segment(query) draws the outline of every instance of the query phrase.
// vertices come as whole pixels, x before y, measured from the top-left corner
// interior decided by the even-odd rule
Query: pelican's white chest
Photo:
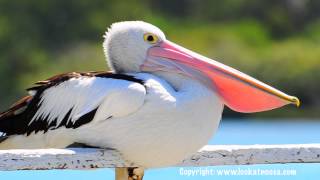
[[[126,159],[144,167],[155,167],[172,165],[180,162],[187,156],[195,152],[207,143],[217,129],[221,116],[223,108],[223,104],[212,90],[211,91],[199,83],[190,79],[183,79],[182,86],[176,91],[165,81],[153,75],[147,74],[138,74],[137,77],[144,79],[147,92],[145,103],[138,111],[124,118],[112,118],[93,130],[96,132],[87,134],[97,134],[104,139],[105,146],[117,149],[123,154]],[[91,140],[91,145],[96,145]],[[97,142],[100,146],[102,142]],[[98,139],[96,137],[91,139]]]

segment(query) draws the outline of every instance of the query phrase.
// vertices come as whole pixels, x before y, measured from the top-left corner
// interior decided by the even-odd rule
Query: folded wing
[[[47,80],[38,82],[34,87],[28,89],[30,95],[23,98],[15,104],[8,110],[0,114],[0,130],[3,136],[18,135],[28,135],[32,133],[45,132],[56,129],[60,127],[71,128],[77,128],[92,121],[98,121],[105,120],[112,117],[125,116],[136,111],[143,105],[146,91],[142,81],[132,76],[123,74],[114,74],[106,72],[91,72],[89,73],[70,73],[58,75]]]

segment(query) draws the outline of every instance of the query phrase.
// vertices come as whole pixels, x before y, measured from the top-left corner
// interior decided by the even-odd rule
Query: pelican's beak
[[[299,106],[300,102],[298,98],[286,94],[268,85],[245,74],[237,70],[223,64],[200,55],[173,43],[167,40],[165,40],[148,50],[147,59],[141,67],[141,70],[146,71],[167,71],[179,73],[189,76],[202,82],[207,86],[215,91],[221,98],[224,103],[230,108],[239,112],[247,112],[245,113],[264,111],[274,109],[285,105],[291,103]]]

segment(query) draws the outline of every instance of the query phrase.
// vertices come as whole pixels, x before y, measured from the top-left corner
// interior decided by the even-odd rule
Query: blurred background
[[[154,24],[162,29],[167,35],[168,39],[233,67],[251,75],[292,95],[298,96],[302,102],[301,108],[297,109],[292,106],[264,113],[250,114],[239,114],[228,110],[224,112],[226,117],[279,117],[312,118],[320,117],[320,1],[314,0],[271,0],[267,1],[237,0],[201,0],[181,0],[177,1],[165,0],[134,0],[130,1],[112,0],[59,0],[51,1],[24,0],[20,1],[0,0],[0,111],[4,110],[11,104],[26,93],[24,89],[31,86],[36,81],[45,79],[55,74],[72,71],[106,70],[107,68],[102,49],[103,35],[107,27],[114,22],[126,20],[143,20]]]
[[[107,28],[114,22],[128,20],[141,20],[149,22],[161,28],[166,34],[167,38],[183,46],[238,69],[279,89],[291,95],[298,96],[302,102],[302,107],[287,106],[273,111],[251,114],[242,114],[226,109],[218,131],[214,138],[210,140],[208,144],[281,144],[320,143],[319,129],[320,125],[320,1],[316,0],[204,0],[133,0],[129,1],[115,0],[24,0],[17,1],[9,0],[0,0],[0,111],[4,110],[17,100],[26,94],[25,89],[38,80],[42,80],[59,73],[74,71],[108,70],[102,49],[103,35]],[[114,173],[109,170],[104,169],[95,171],[38,171],[0,172],[0,179],[17,179],[35,180],[50,179],[54,180],[73,179],[113,179]],[[301,164],[277,165],[225,166],[210,168],[262,168],[266,169],[285,168],[297,170],[297,176],[292,177],[274,176],[250,177],[254,179],[316,179],[320,176],[319,171],[320,164]],[[186,179],[179,175],[178,167],[147,171],[145,179]],[[217,178],[226,180],[235,179],[248,179],[248,176],[204,177],[196,177],[187,179],[210,179]]]

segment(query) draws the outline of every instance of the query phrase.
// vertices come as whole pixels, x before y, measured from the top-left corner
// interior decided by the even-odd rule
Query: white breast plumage
[[[101,145],[119,150],[127,160],[134,162],[145,167],[155,167],[164,166],[176,163],[185,157],[196,151],[206,144],[218,126],[220,119],[223,105],[215,94],[211,91],[197,82],[187,78],[181,80],[186,82],[182,88],[177,91],[170,85],[162,79],[150,74],[136,74],[135,77],[143,79],[147,88],[147,92],[143,106],[136,112],[127,116],[116,118],[112,118],[96,125],[90,124],[80,127],[77,136],[77,141],[94,146]],[[84,136],[82,132],[86,132]]]

